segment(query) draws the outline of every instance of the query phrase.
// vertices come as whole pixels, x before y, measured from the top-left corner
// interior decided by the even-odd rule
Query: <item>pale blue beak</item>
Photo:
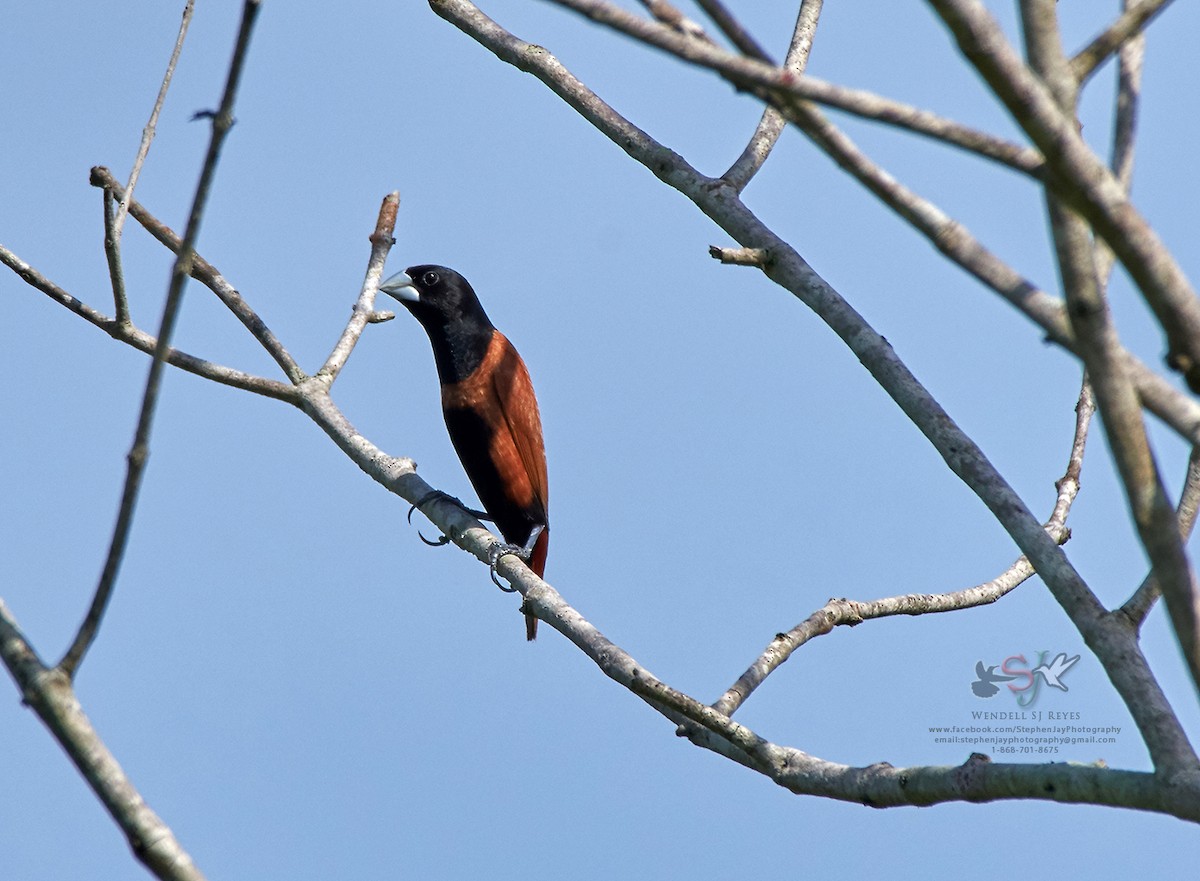
[[[379,285],[380,291],[400,301],[413,302],[420,302],[419,292],[412,279],[407,273],[402,271],[390,277]]]

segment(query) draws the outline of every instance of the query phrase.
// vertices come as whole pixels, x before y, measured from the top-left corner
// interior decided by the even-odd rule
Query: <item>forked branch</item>
[[[1113,621],[1056,543],[974,444],[931,397],[885,342],[789,245],[761,223],[730,188],[699,173],[679,156],[627,121],[564,68],[546,49],[517,39],[465,0],[430,0],[435,11],[506,62],[532,74],[629,155],[690,200],[743,247],[765,250],[772,256],[765,273],[812,309],[843,341],[943,457],[949,467],[976,493],[1028,558],[1099,659],[1132,714],[1160,772],[1168,776],[1195,775],[1200,764],[1128,627]],[[539,595],[531,594],[526,601],[540,615]]]
[[[190,274],[195,245],[214,178],[220,152],[233,121],[233,110],[254,24],[259,10],[259,0],[246,0],[243,10],[243,18],[219,110],[213,115],[211,136],[190,212],[187,227],[173,266],[162,318],[150,367],[133,444],[128,456],[127,474],[117,519],[104,567],[90,608],[70,647],[57,667],[68,679],[72,677],[88,648],[94,640],[115,584],[132,525],[134,512],[149,454],[149,443],[167,354],[182,302],[184,286]]]
[[[1026,557],[1021,557],[996,578],[972,587],[943,594],[909,594],[865,602],[835,598],[786,633],[777,634],[760,655],[712,707],[727,715],[733,715],[756,689],[798,649],[812,639],[831,632],[838,626],[854,626],[867,620],[900,615],[920,615],[957,611],[994,603],[1034,575],[1035,570]],[[1095,407],[1090,387],[1085,380],[1076,405],[1075,428],[1066,472],[1056,483],[1057,497],[1055,506],[1045,527],[1048,534],[1061,544],[1069,537],[1066,520],[1080,487],[1080,476],[1088,433]]]

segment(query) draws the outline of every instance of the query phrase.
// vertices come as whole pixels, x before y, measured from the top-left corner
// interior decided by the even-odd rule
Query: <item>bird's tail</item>
[[[547,527],[542,530],[535,543],[530,556],[529,567],[540,578],[544,577],[545,566],[548,550],[549,531]],[[533,641],[537,634],[538,619],[527,612],[525,616],[526,624],[526,635],[527,641]]]

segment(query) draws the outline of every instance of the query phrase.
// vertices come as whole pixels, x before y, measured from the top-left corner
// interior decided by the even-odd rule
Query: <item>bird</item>
[[[471,285],[459,272],[438,264],[414,265],[381,283],[378,290],[398,300],[419,322],[430,339],[440,384],[443,413],[448,434],[467,476],[484,509],[508,544],[492,548],[492,566],[504,553],[517,553],[540,579],[544,574],[549,541],[547,465],[540,413],[528,369],[512,343],[491,322]],[[538,619],[526,611],[526,637],[530,642],[536,638]]]

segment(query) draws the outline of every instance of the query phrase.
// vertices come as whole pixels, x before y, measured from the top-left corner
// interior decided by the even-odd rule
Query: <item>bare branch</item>
[[[1193,530],[1197,519],[1197,512],[1200,508],[1200,447],[1193,447],[1189,460],[1185,481],[1177,507],[1178,525],[1181,542],[1186,542]],[[1152,568],[1134,593],[1117,612],[1125,617],[1136,627],[1140,628],[1161,593],[1159,582]]]
[[[131,322],[122,264],[118,233],[115,226],[114,198],[110,190],[104,190],[102,195],[103,203],[105,235],[104,244],[114,301],[115,321],[121,325],[127,325]]]
[[[1119,51],[1118,82],[1114,120],[1113,144],[1109,164],[1124,191],[1128,194],[1131,190],[1135,154],[1134,147],[1144,59],[1145,43],[1145,34],[1139,31],[1122,44]],[[1103,287],[1107,285],[1115,258],[1111,249],[1099,239],[1096,243],[1097,274]],[[1127,9],[1131,4],[1131,0],[1123,0]]]
[[[130,324],[130,315],[121,260],[120,244],[125,220],[128,214],[130,201],[156,131],[157,120],[165,101],[166,96],[194,11],[194,0],[187,0],[182,16],[180,27],[150,118],[143,130],[142,137],[128,182],[113,211],[114,194],[111,189],[104,189],[105,249],[114,299],[115,321],[123,327]]]
[[[741,192],[766,161],[786,125],[786,120],[774,107],[768,107],[764,111],[756,128],[743,151],[730,167],[722,176],[736,191]]]
[[[1126,2],[1124,12],[1110,26],[1070,60],[1071,73],[1080,84],[1086,81],[1111,54],[1126,45],[1132,38],[1141,36],[1145,28],[1158,13],[1164,10],[1171,0],[1142,0],[1132,3]]]
[[[768,106],[764,111],[755,132],[741,155],[722,176],[736,191],[741,192],[765,162],[786,125],[786,119],[777,108]],[[799,77],[804,74],[823,4],[823,0],[802,0],[791,42],[784,63],[784,69]]]
[[[282,369],[292,384],[301,381],[306,375],[258,314],[247,304],[241,294],[218,273],[208,262],[193,252],[190,264],[190,274],[215,293],[220,300],[250,332]],[[182,246],[179,236],[136,201],[129,200],[130,213],[149,233],[174,253],[179,254]],[[90,180],[92,185],[112,191],[119,199],[125,193],[108,168],[97,166],[91,170]]]
[[[1175,631],[1196,686],[1200,689],[1200,596],[1178,531],[1176,515],[1171,505],[1150,445],[1136,389],[1126,372],[1122,348],[1098,278],[1091,234],[1086,222],[1048,186],[1046,197],[1052,235],[1077,348],[1091,379],[1106,434],[1139,535],[1167,601]],[[1046,84],[1064,114],[1075,115],[1078,87],[1060,45],[1055,0],[1020,0],[1028,55],[1040,80]]]
[[[114,248],[119,248],[122,232],[132,196],[155,134],[158,117],[165,102],[165,98],[194,12],[194,0],[186,0],[182,16],[179,32],[150,117],[144,129],[138,151],[133,165],[128,183],[120,200],[112,224],[111,238]],[[117,311],[117,318],[121,321],[121,310],[119,305]]]
[[[1084,142],[1073,118],[1063,113],[1044,83],[1027,67],[1005,37],[1001,28],[979,0],[928,0],[950,29],[962,51],[1042,152],[1053,172],[1047,179],[1055,192],[1083,215],[1114,252],[1134,280],[1166,334],[1169,364],[1184,375],[1193,391],[1200,390],[1200,301],[1177,261],[1127,197],[1119,182]]]
[[[1190,457],[1183,487],[1177,507],[1180,535],[1185,542],[1191,534],[1197,521],[1197,516],[1200,511],[1200,447],[1193,447]]]
[[[698,23],[689,19],[676,7],[665,0],[639,0],[655,19],[686,36],[712,42],[704,30]]]
[[[260,0],[245,0],[241,25],[220,108],[213,118],[212,133],[191,209],[186,230],[173,268],[153,358],[150,366],[134,441],[128,457],[128,468],[119,511],[108,554],[91,606],[73,642],[55,669],[70,679],[95,638],[116,581],[128,538],[149,452],[149,444],[166,355],[181,305],[184,286],[190,273],[194,250],[221,148],[233,121],[233,107],[253,28],[260,6]]]
[[[1200,767],[1199,761],[1128,627],[1111,619],[1061,550],[981,452],[911,374],[889,345],[783,240],[766,227],[727,186],[704,176],[621,116],[572,75],[546,49],[516,39],[466,0],[429,0],[434,10],[503,60],[534,75],[614,143],[663,181],[683,194],[742,246],[770,249],[773,259],[766,274],[801,300],[835,332],[932,444],[949,466],[984,503],[1025,554],[1102,664],[1132,715],[1160,772],[1170,775],[1195,774]]]
[[[813,638],[832,632],[838,626],[854,626],[866,620],[899,615],[920,615],[956,611],[994,603],[1036,573],[1026,557],[1021,557],[996,578],[970,588],[942,594],[910,594],[865,602],[835,598],[786,633],[777,634],[760,655],[729,689],[711,706],[719,712],[732,716],[758,687],[798,649]],[[1079,477],[1094,405],[1090,388],[1085,380],[1077,402],[1075,427],[1067,469],[1063,477],[1056,482],[1057,498],[1053,512],[1045,527],[1048,534],[1061,545],[1069,536],[1066,519],[1079,490]]]
[[[335,380],[355,347],[367,323],[373,323],[378,320],[374,311],[374,300],[387,256],[394,241],[393,236],[399,204],[399,192],[391,192],[382,202],[375,230],[370,237],[372,248],[365,278],[352,318],[317,376],[329,384]]]
[[[752,90],[764,100],[782,109],[794,99],[804,99],[831,106],[862,117],[895,126],[983,156],[1035,177],[1042,173],[1043,160],[1038,152],[908,105],[867,92],[835,85],[808,76],[800,77],[762,61],[737,56],[712,45],[683,37],[666,27],[631,14],[603,0],[551,0],[556,3],[647,44],[663,50],[686,62],[715,71],[738,87]]]
[[[755,39],[736,19],[719,0],[696,0],[697,3],[730,41],[742,54],[765,61],[770,61],[769,56]]]
[[[31,286],[45,293],[54,300],[119,341],[124,342],[148,354],[153,354],[157,346],[157,338],[130,324],[122,325],[66,292],[4,246],[0,244],[0,263],[6,265]],[[274,380],[253,375],[197,357],[174,348],[168,348],[165,358],[168,363],[193,374],[219,383],[294,404],[298,402],[298,394],[293,386]],[[198,256],[196,262],[203,263]]]
[[[554,588],[539,579],[511,554],[500,561],[500,574],[511,581],[525,596],[525,606],[580,648],[606,676],[643,698],[651,707],[680,727],[679,732],[695,744],[740,762],[796,794],[814,795],[878,807],[933,804],[949,801],[982,802],[1014,798],[1143,807],[1190,819],[1200,819],[1200,774],[1194,770],[1178,774],[1165,786],[1156,775],[1063,763],[1038,765],[993,763],[985,756],[973,755],[963,766],[896,768],[886,763],[857,768],[823,760],[795,748],[772,743],[725,714],[663,683],[567,604]]]
[[[107,316],[60,288],[5,246],[0,245],[0,261],[31,286],[43,292],[75,314],[110,333],[114,321]]]
[[[863,153],[852,140],[811,104],[797,103],[787,108],[788,119],[795,124],[840,166],[922,234],[944,255],[1001,296],[1038,325],[1045,333],[1048,340],[1073,352],[1074,340],[1063,301],[1046,293],[1011,267],[977,240],[964,225],[948,216],[936,205],[903,185]],[[1144,405],[1177,432],[1194,443],[1200,443],[1200,404],[1127,352],[1127,368],[1135,382]]]
[[[85,715],[75,696],[70,679],[62,670],[47,668],[27,641],[7,607],[0,600],[0,656],[21,693],[24,702],[34,710],[124,833],[134,854],[157,878],[172,881],[203,881],[204,877],[168,827],[145,803]]]

